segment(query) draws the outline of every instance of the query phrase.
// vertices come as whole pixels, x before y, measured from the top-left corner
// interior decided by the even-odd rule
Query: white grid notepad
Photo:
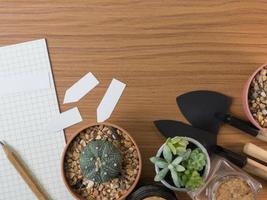
[[[44,77],[44,80],[49,80],[46,86],[44,81],[41,88],[35,83],[36,87],[31,87],[25,91],[18,86],[18,90],[4,94],[0,93],[0,140],[4,140],[16,150],[40,184],[50,196],[52,200],[66,200],[73,199],[66,189],[61,178],[60,169],[60,156],[65,144],[64,134],[63,131],[55,132],[49,132],[47,126],[52,117],[59,114],[59,109],[46,45],[45,39],[33,41],[4,47],[0,47],[0,80],[7,79],[13,80],[15,76],[24,77],[34,77],[36,73],[40,73],[50,78]],[[2,150],[0,150],[0,200],[32,200],[37,198],[34,195],[18,174],[12,165],[10,164]],[[0,85],[0,90],[4,87],[9,87],[9,85]],[[9,80],[9,84],[13,82]]]

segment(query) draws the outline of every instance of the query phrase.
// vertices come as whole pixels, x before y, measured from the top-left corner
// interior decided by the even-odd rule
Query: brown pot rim
[[[72,195],[75,199],[80,200],[84,200],[84,198],[74,192],[68,183],[64,172],[64,163],[66,152],[70,144],[72,143],[73,139],[77,137],[80,132],[92,126],[96,126],[100,125],[109,126],[119,129],[123,132],[127,134],[135,146],[138,156],[139,160],[139,164],[138,162],[139,168],[138,173],[134,182],[131,186],[127,191],[126,193],[121,196],[118,200],[122,200],[126,198],[133,190],[136,186],[140,178],[142,169],[142,159],[140,151],[137,145],[137,144],[133,138],[129,133],[129,132],[119,126],[116,125],[111,123],[104,122],[102,123],[90,123],[85,125],[76,131],[71,138],[67,143],[65,146],[61,156],[61,174],[65,185],[68,190]]]

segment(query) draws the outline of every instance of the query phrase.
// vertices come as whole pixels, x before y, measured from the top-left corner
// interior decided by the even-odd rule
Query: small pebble
[[[249,90],[249,98],[248,96],[250,111],[254,118],[259,124],[261,126],[264,128],[267,128],[267,123],[265,122],[265,118],[267,118],[267,69],[263,68],[255,77],[252,81]]]

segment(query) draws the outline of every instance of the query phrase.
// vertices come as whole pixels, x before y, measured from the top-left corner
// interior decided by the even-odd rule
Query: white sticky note
[[[122,95],[124,88],[125,90],[126,85],[118,80],[114,79],[113,79],[108,88],[102,100],[97,109],[97,121],[99,122],[103,122],[108,119],[111,115],[115,107],[118,102],[121,95]]]
[[[66,91],[64,99],[64,104],[67,103],[77,102],[95,87],[99,84],[99,82],[94,75],[90,72],[89,72],[78,81],[74,84]]]
[[[0,95],[13,94],[11,93],[26,92],[50,88],[50,82],[49,75],[48,71],[40,71],[36,72],[31,72],[33,73],[15,75],[4,77],[0,77]]]
[[[65,128],[69,127],[82,121],[82,118],[79,111],[77,107],[70,109],[56,116],[52,119],[48,125],[48,129],[51,131],[57,131],[62,130]]]

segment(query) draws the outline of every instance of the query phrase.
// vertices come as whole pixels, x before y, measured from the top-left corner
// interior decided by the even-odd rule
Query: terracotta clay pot
[[[251,83],[256,75],[265,67],[267,67],[267,63],[261,66],[256,70],[255,71],[249,78],[245,84],[243,91],[242,102],[244,111],[247,117],[251,123],[263,132],[267,132],[267,129],[260,126],[260,124],[256,121],[252,115],[251,111],[250,111],[248,99],[249,90]]]
[[[90,127],[95,126],[102,125],[106,126],[110,126],[120,130],[125,134],[127,134],[135,146],[138,155],[139,161],[139,170],[136,178],[132,186],[128,189],[126,193],[119,198],[118,200],[124,200],[133,190],[136,186],[140,178],[142,167],[142,161],[140,151],[135,141],[127,131],[116,125],[108,123],[94,123],[86,125],[77,131],[68,142],[66,145],[62,154],[61,161],[61,172],[64,183],[70,193],[78,200],[84,200],[84,198],[75,192],[71,186],[68,183],[65,172],[64,167],[65,158],[67,150],[69,146],[76,137],[84,130]]]

